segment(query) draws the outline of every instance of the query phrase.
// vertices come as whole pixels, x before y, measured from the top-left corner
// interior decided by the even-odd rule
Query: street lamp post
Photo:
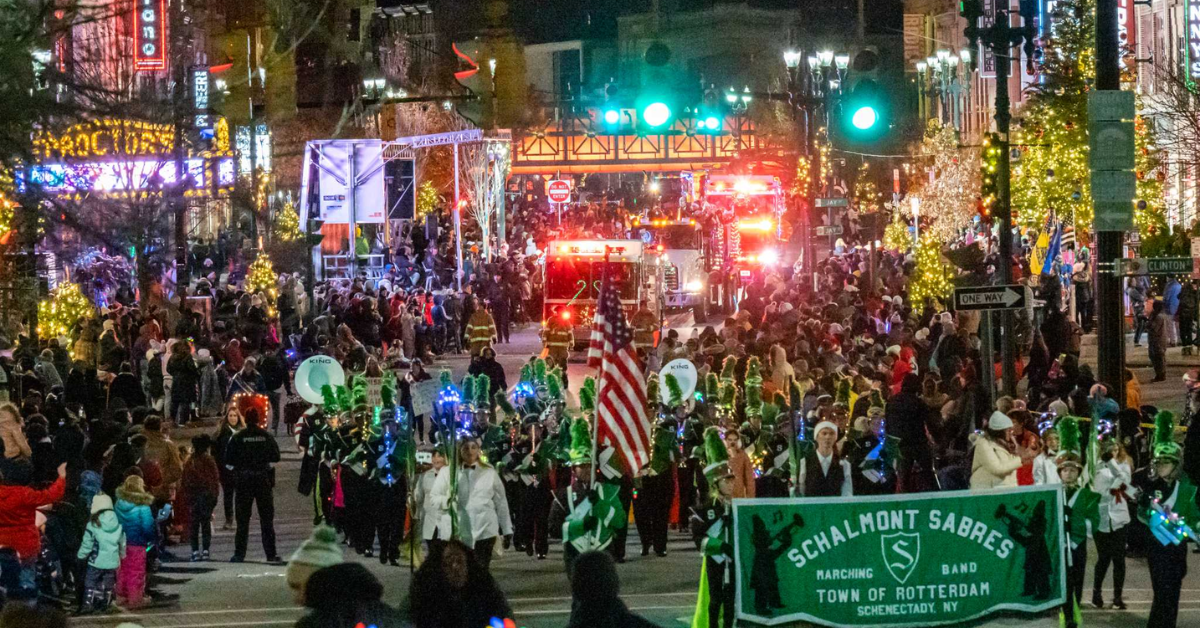
[[[802,212],[804,268],[811,274],[816,287],[814,257],[811,229],[811,212],[824,189],[819,141],[819,112],[823,111],[828,125],[830,99],[842,93],[849,67],[850,57],[848,53],[820,50],[807,55],[790,49],[784,53],[784,61],[788,70],[789,86],[789,101],[793,107],[793,113],[803,109],[805,116],[804,137],[800,138],[809,159],[810,178],[807,194],[807,209]],[[836,236],[830,232],[829,246],[832,252]],[[833,224],[833,209],[828,208],[829,225]],[[806,64],[808,72],[801,71]]]
[[[918,88],[923,98],[927,96],[936,97],[939,108],[939,119],[945,124],[951,124],[961,130],[962,121],[962,113],[965,108],[962,101],[969,98],[972,71],[970,63],[972,53],[965,48],[956,53],[942,49],[923,60],[916,63],[918,78]]]

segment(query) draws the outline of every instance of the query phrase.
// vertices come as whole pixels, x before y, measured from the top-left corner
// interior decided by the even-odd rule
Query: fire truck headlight
[[[684,287],[685,292],[692,293],[697,293],[702,291],[704,286],[702,281],[698,280],[693,280],[686,283]]]
[[[758,257],[759,261],[764,265],[773,266],[778,262],[778,253],[773,249],[765,249]]]

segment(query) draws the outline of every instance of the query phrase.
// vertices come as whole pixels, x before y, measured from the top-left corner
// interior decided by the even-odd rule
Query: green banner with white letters
[[[974,492],[964,491],[873,497],[764,499],[734,500],[735,552],[737,563],[737,619],[767,625],[804,621],[830,626],[929,626],[967,621],[999,610],[1041,612],[1061,605],[1065,598],[1062,492],[1057,485]]]

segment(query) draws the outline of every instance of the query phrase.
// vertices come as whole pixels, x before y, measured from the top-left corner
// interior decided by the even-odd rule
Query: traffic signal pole
[[[1007,0],[995,12],[991,26],[979,27],[979,19],[984,17],[981,0],[962,0],[961,13],[967,23],[964,33],[973,46],[982,42],[995,57],[996,77],[995,119],[999,138],[999,153],[997,163],[997,195],[994,214],[998,223],[999,283],[1006,284],[1012,283],[1012,226],[1009,139],[1011,117],[1008,79],[1010,74],[1013,48],[1024,43],[1027,58],[1033,58],[1035,33],[1033,27],[1035,7],[1031,1],[1021,0],[1022,27],[1012,27]],[[1015,365],[1017,357],[1012,311],[1004,310],[1001,316],[1002,350],[1002,392],[1006,395],[1015,395],[1017,381]],[[983,368],[995,368],[990,364],[984,364]]]
[[[1096,286],[1098,379],[1107,386],[1109,397],[1117,401],[1120,408],[1125,406],[1124,368],[1125,362],[1125,344],[1122,310],[1123,304],[1119,275],[1113,270],[1106,272],[1096,272]],[[1096,89],[1101,90],[1120,90],[1118,19],[1117,0],[1098,0],[1096,14]],[[1123,231],[1096,231],[1097,251],[1093,259],[1099,262],[1113,262],[1121,257]]]

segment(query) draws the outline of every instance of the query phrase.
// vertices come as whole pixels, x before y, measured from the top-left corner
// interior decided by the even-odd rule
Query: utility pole
[[[1120,408],[1125,406],[1124,370],[1125,364],[1125,342],[1123,324],[1120,278],[1114,270],[1096,273],[1098,378],[1108,389],[1109,397],[1117,401]],[[1117,0],[1098,0],[1096,14],[1096,81],[1097,95],[1120,90],[1118,19]],[[1093,257],[1097,262],[1112,263],[1122,256],[1123,230],[1106,230],[1113,225],[1101,225],[1099,218],[1096,222],[1097,254]],[[1132,219],[1132,202],[1128,206]]]
[[[170,33],[172,37],[170,73],[174,76],[171,82],[171,106],[174,135],[173,157],[175,174],[175,182],[165,200],[173,205],[176,270],[176,292],[182,299],[190,283],[190,269],[188,263],[187,224],[187,205],[185,197],[185,190],[189,183],[185,161],[185,139],[188,127],[185,123],[185,111],[187,104],[187,77],[189,64],[185,62],[187,58],[186,51],[191,47],[185,48],[190,38],[186,36],[180,1],[170,2]]]
[[[997,0],[991,26],[979,27],[979,19],[985,16],[981,0],[962,0],[961,13],[967,22],[964,33],[975,49],[981,41],[994,56],[996,71],[995,119],[999,141],[999,156],[997,166],[997,197],[993,207],[998,224],[999,284],[1012,283],[1012,227],[1009,138],[1011,117],[1008,79],[1012,60],[1012,48],[1023,43],[1027,58],[1033,59],[1035,31],[1033,27],[1035,7],[1031,0],[1020,0],[1020,11],[1024,26],[1014,27],[1010,24],[1009,0]],[[1017,380],[1015,366],[1017,356],[1012,311],[1006,310],[1001,313],[1002,353],[1002,392],[1006,395],[1015,395]],[[992,333],[989,328],[982,333]],[[973,58],[973,66],[978,62]]]

